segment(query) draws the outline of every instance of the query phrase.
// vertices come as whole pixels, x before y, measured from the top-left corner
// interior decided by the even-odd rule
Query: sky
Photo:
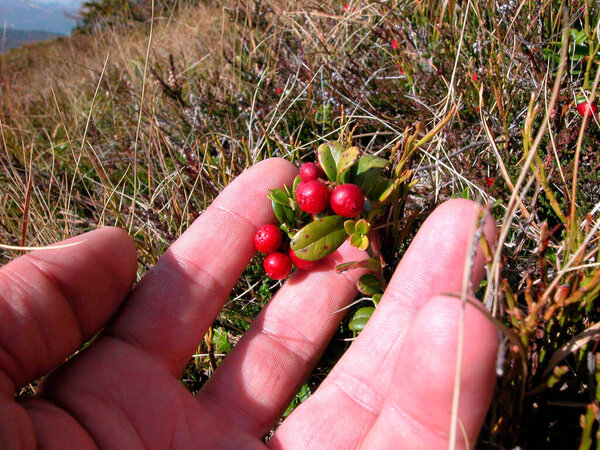
[[[76,14],[83,0],[0,0],[0,28],[4,27],[25,30],[40,30],[63,34],[69,34],[72,29],[76,26]]]

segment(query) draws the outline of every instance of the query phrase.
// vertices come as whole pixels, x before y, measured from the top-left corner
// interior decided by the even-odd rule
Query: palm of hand
[[[232,183],[129,294],[136,270],[135,249],[123,231],[106,228],[66,241],[77,245],[29,255],[11,262],[0,270],[0,323],[7,325],[0,328],[0,448],[66,447],[149,448],[252,448],[264,445],[264,435],[276,424],[293,395],[318,360],[343,314],[336,312],[353,300],[360,270],[337,276],[331,269],[342,260],[355,260],[363,255],[346,244],[311,274],[296,273],[279,291],[199,394],[194,398],[177,379],[253,253],[252,235],[258,226],[272,219],[266,191],[291,180],[297,169],[283,160],[270,160],[254,166]],[[447,446],[456,355],[457,319],[461,304],[439,294],[459,290],[474,207],[469,201],[455,201],[442,206],[425,224],[399,266],[371,322],[314,395],[281,424],[267,445],[280,448],[433,447]],[[490,323],[472,308],[467,306],[459,415],[467,435],[457,435],[458,443],[476,438],[493,389],[496,334]],[[14,402],[14,389],[50,371],[104,326],[102,333],[93,344],[45,378],[38,397]],[[483,257],[477,254],[473,277],[476,282],[482,275]],[[486,235],[494,236],[492,222],[486,224]]]

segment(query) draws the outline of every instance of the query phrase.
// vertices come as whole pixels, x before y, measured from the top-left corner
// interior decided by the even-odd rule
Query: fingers
[[[343,275],[334,273],[334,267],[342,262],[365,259],[367,253],[357,250],[347,243],[335,253],[321,262],[319,267],[310,272],[296,272],[281,289],[257,318],[249,330],[197,396],[201,404],[236,428],[245,431],[261,439],[277,421],[302,383],[316,364],[344,314],[341,309],[354,299],[357,292],[356,283],[364,271],[355,270]]]
[[[223,191],[211,205],[169,249],[139,284],[115,321],[107,332],[156,356],[173,375],[178,375],[188,361],[254,253],[253,236],[258,227],[274,220],[271,203],[267,197],[269,190],[292,182],[297,173],[297,168],[287,161],[280,159],[270,159],[262,162],[248,169]]]
[[[80,243],[73,246],[51,250],[33,252],[11,262],[0,269],[0,376],[0,388],[12,395],[16,386],[21,386],[46,373],[62,362],[105,324],[118,308],[130,289],[135,277],[137,267],[135,246],[125,232],[115,228],[103,228],[65,241],[60,244]]]
[[[345,440],[339,445],[350,448],[356,447],[380,413],[400,350],[416,314],[425,302],[437,294],[448,292],[459,292],[462,284],[463,270],[469,251],[470,238],[477,211],[476,203],[465,200],[452,200],[438,207],[424,223],[397,268],[381,301],[366,327],[313,396],[301,404],[279,428],[271,441],[273,447],[281,447],[293,442],[297,436],[301,436],[305,447],[316,447],[331,440],[335,434]],[[483,276],[484,257],[478,250],[473,266],[473,282],[476,287]],[[495,225],[491,219],[486,222],[484,231],[490,243],[495,237]]]
[[[462,303],[454,297],[438,296],[427,303],[418,313],[398,357],[396,365],[381,413],[361,446],[366,449],[373,448],[433,449],[449,447],[458,343],[459,332],[463,334],[464,340],[460,378],[455,441],[458,448],[473,448],[488,408],[495,383],[495,361],[498,341],[496,327],[472,305],[465,305],[464,318],[464,330],[459,327]]]

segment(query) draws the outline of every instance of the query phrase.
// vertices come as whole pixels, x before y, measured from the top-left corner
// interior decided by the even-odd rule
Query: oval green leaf
[[[346,220],[344,223],[344,228],[346,231],[348,235],[350,235],[354,234],[355,230],[355,223],[357,223],[353,220]]]
[[[337,176],[337,167],[336,162],[333,156],[329,144],[323,144],[318,147],[317,153],[317,157],[320,165],[323,170],[330,181],[335,181]]]
[[[315,261],[321,259],[335,251],[345,240],[347,236],[343,226],[344,219],[340,216],[334,215],[324,217],[308,224],[296,233],[291,242],[291,247],[299,258],[310,261]]]
[[[367,234],[369,232],[371,224],[366,221],[367,220],[361,219],[355,224],[355,229],[357,233],[363,234]]]
[[[364,307],[357,310],[353,316],[349,323],[349,329],[355,332],[358,332],[362,330],[371,316],[376,309],[373,307]]]
[[[340,183],[347,181],[346,177],[344,177],[352,167],[359,159],[360,153],[358,147],[350,147],[344,151],[341,155],[339,160],[337,163],[337,182]]]
[[[352,235],[350,239],[351,245],[361,250],[365,250],[367,249],[369,244],[369,240],[367,236],[359,233],[356,233]]]
[[[385,167],[389,164],[389,161],[386,159],[367,154],[360,157],[357,164],[356,169],[356,174],[360,175],[370,170],[375,169],[381,169]]]
[[[372,295],[382,293],[382,291],[379,283],[375,276],[371,274],[367,274],[362,276],[359,280],[357,284],[358,290],[363,294],[368,295]]]
[[[268,198],[269,198],[273,201],[285,206],[289,207],[290,205],[290,197],[284,190],[276,188],[269,191]]]

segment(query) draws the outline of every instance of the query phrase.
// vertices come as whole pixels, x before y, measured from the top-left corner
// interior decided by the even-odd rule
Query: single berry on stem
[[[305,162],[300,167],[300,176],[302,181],[305,182],[312,181],[324,176],[324,174],[320,166],[315,163],[311,162]]]
[[[282,280],[288,277],[291,272],[292,265],[291,261],[289,257],[283,253],[275,252],[270,254],[265,258],[263,266],[267,275],[274,280]]]
[[[254,236],[254,243],[257,250],[264,253],[268,254],[276,251],[280,248],[282,240],[282,235],[281,231],[277,226],[270,224],[259,227]]]
[[[581,116],[585,115],[586,111],[589,111],[588,115],[592,116],[596,114],[597,112],[597,107],[595,103],[590,103],[585,101],[583,102],[578,104],[577,106],[577,110]]]
[[[330,200],[333,211],[340,216],[349,218],[358,216],[363,210],[365,199],[363,192],[356,184],[347,183],[335,187],[331,195],[331,199]]]
[[[310,261],[304,260],[298,257],[294,251],[290,247],[288,254],[294,266],[300,270],[307,271],[312,270],[317,265],[319,261]]]
[[[326,185],[318,181],[313,180],[299,183],[295,192],[296,199],[301,209],[306,212],[312,214],[318,214],[324,211],[329,205],[330,192]]]

